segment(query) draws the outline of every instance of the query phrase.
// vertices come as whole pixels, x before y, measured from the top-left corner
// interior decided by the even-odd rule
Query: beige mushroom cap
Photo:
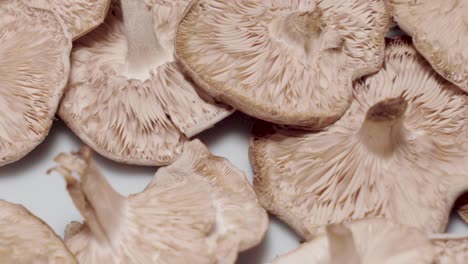
[[[119,162],[144,165],[163,165],[171,163],[180,154],[184,140],[210,127],[220,120],[232,113],[232,110],[217,104],[210,98],[196,91],[191,81],[186,78],[173,60],[172,53],[155,37],[153,21],[160,21],[152,18],[154,12],[141,0],[135,1],[123,0],[124,9],[115,1],[104,24],[89,34],[76,41],[72,54],[72,70],[69,84],[59,110],[59,115],[82,140],[102,155]],[[127,24],[124,24],[124,16],[128,17]]]
[[[0,104],[2,108],[0,115],[0,166],[13,162],[23,157],[43,141],[51,127],[59,102],[68,79],[69,69],[69,57],[72,41],[52,12],[28,7],[18,0],[1,2],[0,15]]]
[[[415,228],[392,223],[381,219],[366,219],[349,223],[327,226],[326,235],[321,235],[305,243],[295,250],[274,260],[271,264],[341,264],[345,263],[354,264],[373,264],[377,263],[388,264],[464,264],[468,258],[468,237],[451,237],[447,235],[441,235],[429,237],[422,232]]]
[[[410,44],[402,38],[388,42],[383,68],[375,74],[368,76],[355,84],[353,105],[341,119],[323,131],[311,133],[282,129],[260,123],[256,125],[250,151],[250,158],[255,171],[254,188],[263,206],[290,225],[304,238],[310,238],[328,224],[339,223],[365,217],[385,217],[399,223],[415,226],[431,233],[443,232],[447,224],[450,211],[457,197],[468,190],[468,143],[468,96],[452,84],[440,78]]]
[[[350,105],[352,94],[352,80],[361,76],[378,70],[382,62],[384,45],[384,37],[390,24],[390,17],[387,13],[383,1],[374,0],[368,1],[352,0],[348,1],[280,0],[245,1],[201,0],[195,2],[187,11],[176,32],[176,57],[200,87],[214,97],[254,117],[276,123],[310,129],[323,127],[337,120]]]
[[[35,216],[30,213],[27,209],[20,205],[10,203],[0,199],[0,262],[5,264],[14,263],[24,264],[28,263],[45,264],[77,264],[76,260],[60,238],[57,236],[49,226]]]
[[[101,24],[105,18],[112,0],[19,0],[30,7],[52,10],[64,21],[65,27],[72,36],[74,40],[86,34]]]
[[[100,173],[91,157],[91,149],[84,148],[75,154],[61,154],[55,160],[61,165],[54,170],[63,174],[67,182],[67,188],[75,204],[85,218],[85,223],[81,225],[75,222],[67,227],[65,242],[81,263],[165,263],[169,264],[201,263],[234,263],[238,252],[254,246],[260,242],[267,230],[268,220],[266,212],[259,204],[252,189],[243,174],[224,159],[212,155],[200,141],[193,141],[185,145],[183,153],[175,163],[158,171],[153,180],[143,192],[125,197],[115,192]],[[82,181],[73,178],[72,173],[78,173]]]
[[[468,92],[468,7],[468,1],[464,0],[385,0],[388,2],[391,12],[399,26],[407,33],[412,36],[415,47],[429,62],[435,70],[445,78],[455,84],[466,92]]]

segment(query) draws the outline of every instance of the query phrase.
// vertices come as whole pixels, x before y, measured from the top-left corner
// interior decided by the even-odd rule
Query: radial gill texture
[[[120,162],[145,165],[161,165],[170,163],[180,154],[182,143],[189,137],[210,127],[231,113],[231,110],[217,104],[209,97],[197,92],[192,82],[183,75],[178,65],[172,61],[171,49],[157,51],[162,54],[158,61],[153,61],[154,68],[145,69],[148,73],[148,79],[129,78],[128,49],[128,42],[119,5],[115,4],[111,9],[105,23],[89,34],[77,41],[72,54],[72,72],[69,86],[59,110],[59,115],[80,138],[102,155]]]
[[[0,115],[0,166],[18,160],[37,146],[46,136],[50,128],[61,96],[67,82],[69,71],[69,56],[71,48],[71,41],[52,12],[28,7],[24,5],[19,1],[2,1],[0,12],[0,105],[2,109]]]
[[[468,93],[468,14],[468,1],[464,0],[388,0],[391,11],[398,25],[406,32],[413,37],[413,41],[416,48],[429,62],[438,73]]]
[[[386,217],[400,223],[418,227],[428,232],[441,232],[445,229],[451,208],[457,197],[468,189],[468,143],[468,100],[466,94],[438,76],[407,40],[397,39],[388,43],[383,68],[375,74],[366,77],[354,85],[354,103],[341,119],[323,131],[311,133],[282,129],[261,123],[256,124],[250,150],[251,161],[255,170],[254,187],[263,205],[290,225],[303,237],[311,237],[327,224],[338,223],[370,216]]]
[[[283,0],[241,1],[201,0],[192,5],[179,25],[176,35],[176,55],[197,84],[211,95],[254,117],[280,124],[296,126],[308,129],[322,127],[338,119],[349,107],[352,92],[351,81],[355,78],[377,70],[382,61],[385,35],[389,25],[389,17],[382,1],[365,1],[359,0],[343,1]]]
[[[105,18],[112,0],[20,0],[27,5],[38,8],[52,10],[64,20],[66,30],[68,30],[74,39],[76,39],[84,35],[102,23]]]

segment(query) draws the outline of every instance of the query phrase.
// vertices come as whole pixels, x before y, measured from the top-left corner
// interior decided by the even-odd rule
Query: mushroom
[[[68,189],[73,201],[85,219],[83,224],[74,222],[67,227],[65,241],[80,263],[195,263],[234,263],[238,252],[252,247],[259,243],[267,230],[268,218],[265,210],[258,204],[255,195],[244,174],[223,158],[213,156],[201,142],[197,140],[186,143],[182,155],[172,165],[159,169],[153,180],[143,192],[125,197],[114,191],[101,174],[91,157],[91,150],[86,147],[74,154],[60,154],[55,160],[61,165],[54,169],[64,175]],[[80,180],[76,179],[72,173],[78,173]]]
[[[250,147],[250,159],[255,172],[254,189],[264,207],[294,228],[303,238],[310,238],[328,224],[339,223],[365,217],[385,217],[399,223],[415,226],[429,233],[443,232],[447,224],[450,211],[457,197],[468,190],[468,143],[468,96],[452,84],[439,77],[411,45],[410,40],[399,38],[388,41],[383,67],[380,71],[355,83],[354,90],[354,100],[349,110],[340,120],[322,131],[306,132],[282,129],[274,126],[257,123],[254,128],[254,135]]]
[[[438,73],[468,93],[468,68],[467,64],[468,58],[468,16],[468,1],[462,0],[387,0],[390,11],[400,28],[412,37],[415,47],[429,62]]]
[[[362,264],[372,264],[376,263],[395,264],[463,264],[468,257],[468,237],[461,237],[455,238],[443,235],[429,237],[416,228],[393,223],[382,219],[366,219],[348,223],[331,225],[326,228],[326,234],[317,237],[303,244],[297,249],[274,260],[271,264],[294,264],[298,263],[309,264],[339,264],[343,263]]]
[[[101,24],[104,20],[108,11],[111,1],[112,0],[19,0],[31,7],[43,9],[52,10],[63,20],[65,27],[72,36],[74,40],[86,34]]]
[[[152,9],[158,5],[149,6],[142,0],[121,0],[121,4],[114,0],[105,22],[94,31],[76,41],[72,54],[72,70],[69,84],[59,109],[59,115],[72,130],[87,144],[102,155],[119,162],[143,165],[165,165],[171,163],[180,153],[186,139],[212,126],[217,122],[232,113],[231,109],[215,103],[213,99],[197,91],[192,82],[182,73],[178,64],[173,61],[173,53],[168,44],[168,29],[155,32],[159,27],[152,23],[166,23],[168,19],[167,14],[179,13],[169,8],[157,10],[167,16],[162,19],[152,17],[159,12]],[[173,5],[174,8],[182,8],[182,5]],[[173,16],[169,19],[177,19]]]
[[[67,248],[63,242],[53,231],[48,225],[32,214],[27,209],[20,205],[11,203],[4,200],[0,200],[0,263],[26,263],[49,264],[77,264],[75,258]]]
[[[69,69],[69,56],[71,48],[71,37],[64,30],[61,23],[52,12],[29,7],[18,0],[1,1],[0,16],[0,56],[1,60],[0,69],[0,104],[2,108],[0,116],[0,166],[17,161],[28,153],[44,140],[51,126],[60,99],[68,79]]]
[[[467,223],[468,223],[468,193],[463,194],[459,200],[459,204],[455,206],[460,217]]]
[[[323,127],[337,120],[349,107],[352,97],[352,80],[366,74],[377,71],[382,62],[384,46],[384,37],[390,25],[390,17],[387,13],[383,1],[377,0],[324,1],[278,0],[247,1],[199,0],[189,7],[179,25],[176,34],[176,56],[186,70],[198,85],[212,96],[254,117],[275,123],[310,129]]]

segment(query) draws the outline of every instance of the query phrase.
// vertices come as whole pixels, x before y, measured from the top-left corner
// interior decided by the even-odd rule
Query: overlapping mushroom
[[[322,230],[324,226],[372,216],[389,218],[396,222],[418,227],[429,233],[443,232],[447,224],[450,211],[457,197],[468,190],[468,149],[466,143],[468,139],[468,96],[451,84],[438,76],[406,39],[394,39],[388,43],[383,68],[375,74],[367,76],[354,85],[354,101],[347,113],[338,121],[323,131],[310,133],[283,129],[261,123],[256,125],[250,151],[251,161],[255,171],[254,188],[261,202],[267,209],[290,225],[304,238],[310,238]]]
[[[351,80],[366,74],[377,71],[383,60],[384,38],[390,23],[390,17],[385,8],[383,1],[377,0],[366,1],[356,0],[345,1],[283,0],[242,1],[200,0],[193,3],[188,9],[178,27],[176,35],[176,55],[188,73],[200,87],[214,97],[254,117],[280,124],[312,129],[323,127],[337,120],[349,107],[352,97]]]
[[[60,166],[54,169],[64,175],[68,189],[73,201],[85,219],[83,224],[73,223],[67,228],[65,241],[80,263],[165,263],[170,264],[201,263],[234,263],[238,252],[252,247],[259,243],[265,234],[268,224],[268,218],[266,212],[258,203],[254,193],[244,174],[233,166],[227,160],[212,155],[200,141],[196,140],[185,144],[183,154],[170,166],[159,169],[150,185],[142,192],[125,198],[113,190],[99,171],[91,156],[91,150],[86,147],[74,154],[61,154],[56,159]],[[81,179],[74,178],[73,173],[77,173]]]
[[[391,264],[463,264],[468,258],[468,237],[455,237],[445,236],[429,237],[418,229],[394,223],[381,219],[367,219],[349,223],[328,226],[325,235],[321,235],[305,243],[295,250],[274,260],[271,264],[340,264],[344,263],[363,264],[372,264],[376,263]]]
[[[78,263],[72,254],[68,249],[63,242],[53,231],[49,226],[35,216],[30,213],[27,209],[20,205],[10,203],[0,199],[0,263],[6,264],[15,263],[60,264],[76,264]]]
[[[177,14],[181,13],[189,1],[154,1],[147,4],[142,0],[122,0],[113,2],[105,23],[92,32],[77,41],[72,53],[72,70],[69,84],[59,109],[59,115],[81,139],[95,150],[106,157],[120,162],[143,165],[166,165],[172,162],[180,153],[186,138],[204,130],[230,114],[232,110],[216,103],[211,98],[196,90],[195,86],[181,71],[177,63],[173,61],[173,47],[170,40]]]

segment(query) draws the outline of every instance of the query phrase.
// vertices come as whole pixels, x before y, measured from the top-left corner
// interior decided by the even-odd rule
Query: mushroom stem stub
[[[145,2],[142,0],[121,0],[122,9],[125,31],[127,37],[128,47],[128,73],[127,71],[128,77],[141,80],[145,80],[149,78],[150,69],[155,68],[166,61],[167,54],[162,53],[159,51],[164,51],[154,31],[153,24],[153,16]]]
[[[371,107],[369,109],[366,114],[365,120],[361,128],[361,136],[363,141],[370,150],[374,152],[383,154],[390,153],[401,138],[403,127],[402,120],[407,108],[407,101],[400,97],[396,97],[383,100]]]

